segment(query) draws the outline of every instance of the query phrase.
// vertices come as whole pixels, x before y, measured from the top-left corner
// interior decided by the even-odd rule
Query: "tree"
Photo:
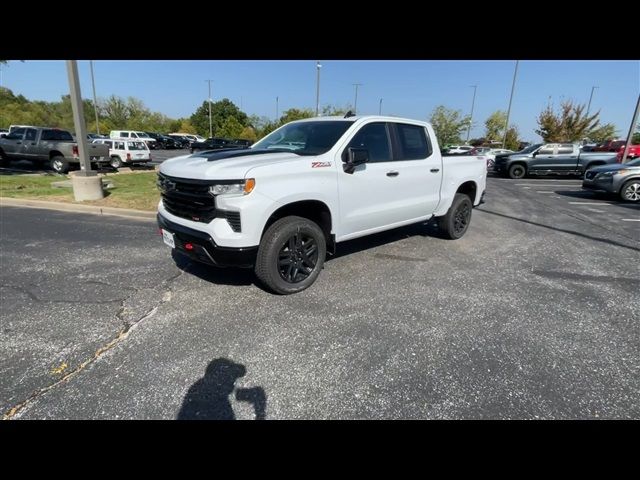
[[[507,119],[507,115],[505,111],[497,110],[490,115],[485,122],[485,142],[496,141],[501,141],[504,136],[504,131]]]
[[[616,134],[616,130],[615,125],[611,124],[606,124],[589,132],[588,137],[592,142],[598,143],[602,143],[610,139],[615,138]]]
[[[285,111],[278,121],[278,126],[284,125],[284,124],[292,121],[299,120],[307,118],[311,118],[315,116],[315,113],[311,109],[307,108],[303,109],[292,108]]]
[[[542,137],[544,142],[576,142],[589,137],[589,133],[596,129],[599,124],[599,111],[588,117],[585,113],[585,104],[575,104],[570,99],[561,103],[560,110],[556,115],[552,105],[548,105],[539,115],[537,120],[539,128],[534,131]]]
[[[639,122],[636,126],[635,131],[632,136],[632,144],[640,144],[640,124]]]
[[[510,150],[517,151],[521,149],[519,147],[521,142],[518,140],[519,134],[518,130],[516,126],[512,126],[507,130],[506,135],[505,148]]]
[[[326,104],[328,105],[323,106],[321,112],[321,116],[344,116],[349,110],[353,110],[351,106],[347,105],[343,107],[338,107],[330,104]]]
[[[233,116],[228,116],[224,121],[221,126],[217,128],[216,132],[216,136],[220,137],[231,138],[238,138],[243,131],[245,127]]]
[[[248,126],[248,116],[238,108],[233,102],[226,98],[219,101],[211,103],[212,130],[214,136],[221,136],[218,131],[229,117],[234,117],[242,127]],[[191,115],[190,119],[191,123],[196,129],[199,134],[209,136],[209,101],[204,101],[200,107]]]
[[[236,138],[249,140],[254,142],[256,141],[258,137],[257,138],[256,132],[253,127],[249,126],[246,126],[242,131]]]
[[[462,116],[461,110],[452,110],[440,105],[434,109],[431,115],[430,120],[441,148],[452,143],[461,143],[461,133],[470,127],[471,119],[470,115]]]

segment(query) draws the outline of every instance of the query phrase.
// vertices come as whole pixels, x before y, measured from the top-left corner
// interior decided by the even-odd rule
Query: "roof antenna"
[[[355,115],[350,109],[344,116],[344,118],[347,118],[355,116]]]

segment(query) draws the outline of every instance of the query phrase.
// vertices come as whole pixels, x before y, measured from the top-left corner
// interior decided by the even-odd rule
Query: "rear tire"
[[[526,173],[526,168],[524,165],[520,164],[514,164],[509,167],[508,174],[509,178],[514,179],[521,179],[525,177]]]
[[[468,229],[471,219],[471,213],[473,208],[473,204],[470,198],[466,194],[456,193],[452,204],[447,212],[444,216],[438,218],[438,225],[445,238],[454,240],[462,237]]]
[[[624,184],[620,191],[621,198],[625,201],[636,203],[640,202],[640,179],[636,178],[628,181]]]
[[[326,255],[326,241],[324,233],[318,225],[312,221],[302,217],[294,216],[289,216],[278,220],[267,229],[260,243],[256,260],[255,273],[258,279],[269,289],[275,293],[282,294],[291,294],[299,292],[307,288],[313,284],[322,270]]]
[[[4,152],[0,149],[0,166],[4,167],[8,166],[10,161],[9,160],[6,156]]]
[[[62,156],[55,156],[51,158],[50,164],[51,168],[56,172],[61,174],[65,174],[69,172],[70,167],[68,161]]]

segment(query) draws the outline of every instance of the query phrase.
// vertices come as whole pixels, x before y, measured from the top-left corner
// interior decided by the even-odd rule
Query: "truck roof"
[[[314,117],[298,120],[295,122],[322,121],[332,121],[341,120],[350,121],[354,122],[361,119],[373,119],[381,121],[398,122],[404,122],[426,124],[429,123],[421,120],[399,117],[392,116],[374,115],[358,115],[354,116],[350,116],[345,118],[345,116],[330,116]]]

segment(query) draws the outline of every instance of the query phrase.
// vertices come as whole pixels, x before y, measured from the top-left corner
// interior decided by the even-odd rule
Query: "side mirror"
[[[347,159],[343,166],[346,173],[353,173],[356,166],[366,163],[369,161],[368,149],[361,148],[349,147],[347,151]]]
[[[532,153],[532,157],[536,157],[538,155],[538,151],[536,151]]]

